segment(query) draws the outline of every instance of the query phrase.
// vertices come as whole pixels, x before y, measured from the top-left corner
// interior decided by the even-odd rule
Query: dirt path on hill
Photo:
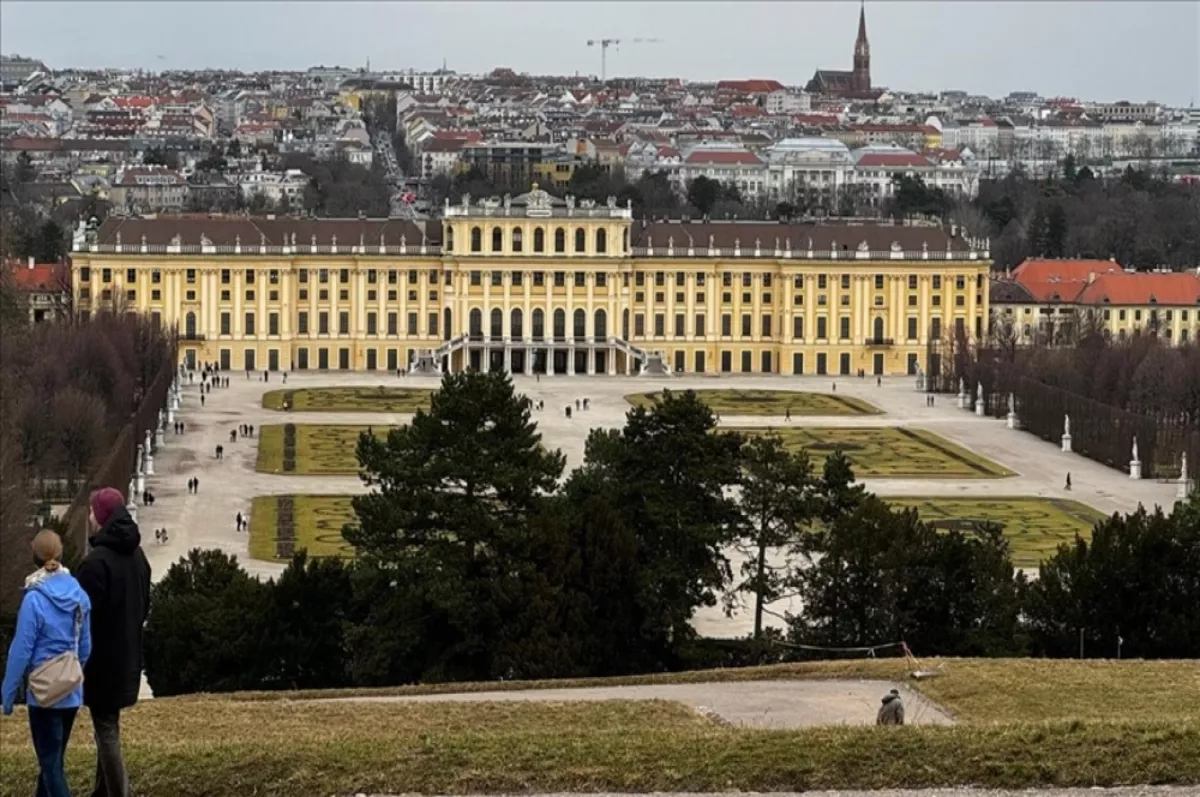
[[[370,702],[439,702],[547,701],[552,702],[619,700],[669,700],[682,702],[732,725],[776,729],[839,725],[865,725],[874,724],[881,697],[893,688],[900,689],[905,701],[907,723],[921,725],[944,725],[955,724],[951,716],[926,698],[903,685],[879,680],[765,680],[761,681],[646,685],[460,693],[434,695],[340,698],[335,700]]]

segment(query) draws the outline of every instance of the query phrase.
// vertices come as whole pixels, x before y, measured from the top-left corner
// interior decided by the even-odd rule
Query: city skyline
[[[798,3],[638,3],[635,21],[629,3],[240,3],[134,3],[6,2],[0,10],[0,51],[41,59],[53,68],[302,70],[319,64],[391,70],[448,68],[478,74],[500,66],[531,74],[592,75],[600,72],[600,52],[585,41],[597,38],[656,38],[659,42],[626,44],[608,51],[609,77],[676,77],[699,82],[722,79],[767,78],[802,87],[816,69],[849,69],[859,13],[858,2]],[[874,83],[899,91],[961,90],[995,97],[1022,90],[1094,101],[1156,101],[1184,107],[1200,99],[1200,3],[1171,3],[874,2],[866,4]],[[764,19],[775,16],[770,24],[730,24],[730,18]],[[46,20],[63,17],[74,21],[69,28],[47,26]],[[562,24],[566,15],[596,22]],[[139,38],[154,41],[151,46],[130,48]],[[408,42],[404,27],[422,31]],[[1090,7],[1104,13],[1080,14]]]

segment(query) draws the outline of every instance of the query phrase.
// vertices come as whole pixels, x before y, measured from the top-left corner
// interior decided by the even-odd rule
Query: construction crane
[[[618,46],[623,43],[661,43],[665,40],[654,38],[635,38],[623,40],[614,38],[604,38],[600,39],[591,39],[587,40],[587,47],[598,46],[601,50],[601,83],[605,82],[606,78],[606,59],[607,51],[610,46]]]

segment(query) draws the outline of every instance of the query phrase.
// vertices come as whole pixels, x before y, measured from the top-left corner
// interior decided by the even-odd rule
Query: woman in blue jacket
[[[90,601],[76,580],[61,563],[62,541],[54,531],[44,530],[33,539],[32,547],[37,570],[26,579],[14,637],[9,650],[2,688],[3,715],[11,715],[20,688],[31,671],[50,659],[75,648],[76,612],[82,610],[77,655],[81,665],[87,661],[91,647],[90,624]],[[64,766],[66,749],[75,717],[82,700],[83,690],[81,685],[52,706],[38,706],[33,695],[26,690],[26,699],[33,744],[40,768],[37,790],[38,797],[70,797]]]

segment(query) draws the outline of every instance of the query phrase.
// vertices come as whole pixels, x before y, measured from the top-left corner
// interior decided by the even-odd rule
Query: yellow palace
[[[111,306],[151,314],[179,331],[182,357],[231,369],[421,370],[503,369],[520,374],[738,373],[771,374],[912,374],[937,368],[938,344],[961,331],[974,341],[984,333],[990,263],[986,243],[937,226],[723,221],[635,221],[630,207],[553,197],[535,187],[524,195],[447,205],[440,220],[177,216],[112,219],[76,230],[71,258],[75,307],[85,312]]]

